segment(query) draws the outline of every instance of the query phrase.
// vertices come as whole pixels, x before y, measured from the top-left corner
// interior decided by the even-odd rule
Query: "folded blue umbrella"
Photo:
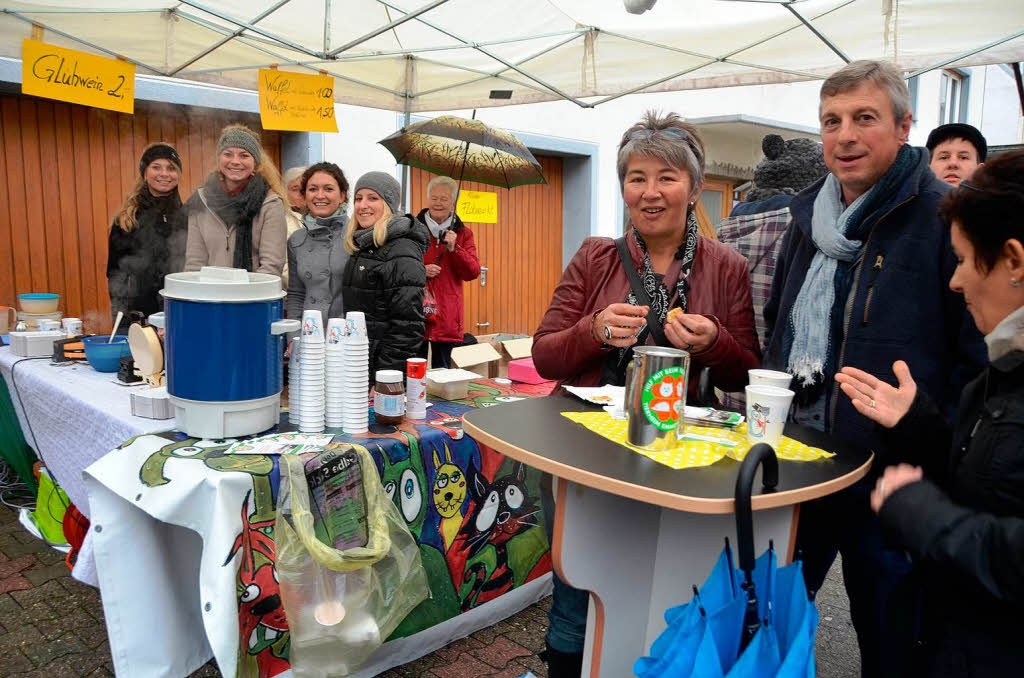
[[[689,603],[668,609],[664,615],[669,626],[652,645],[650,656],[638,658],[633,671],[640,678],[812,678],[814,674],[814,641],[819,616],[805,589],[801,563],[797,561],[780,569],[772,546],[754,561],[750,498],[753,476],[761,462],[765,461],[764,484],[772,489],[777,482],[778,472],[774,451],[766,445],[756,445],[746,456],[737,479],[737,532],[740,538],[740,569],[734,569],[728,541],[704,584]]]

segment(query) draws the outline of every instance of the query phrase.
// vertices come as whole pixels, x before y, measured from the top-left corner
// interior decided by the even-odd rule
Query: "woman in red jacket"
[[[625,384],[625,370],[635,344],[654,344],[657,333],[645,325],[648,313],[663,331],[665,343],[690,352],[692,374],[707,367],[712,385],[724,391],[739,391],[747,384],[747,370],[760,364],[747,261],[725,245],[699,235],[693,208],[704,182],[705,149],[694,128],[672,113],[662,116],[648,111],[643,120],[626,131],[619,146],[617,165],[623,198],[631,216],[624,238],[629,264],[635,268],[651,305],[641,307],[631,285],[615,240],[595,237],[586,239],[566,269],[534,337],[533,360],[540,375],[572,385]],[[588,593],[569,587],[556,576],[547,638],[549,678],[579,677],[586,624]],[[550,533],[550,506],[544,507]],[[695,391],[697,379],[690,379],[691,396]]]
[[[427,185],[428,206],[417,215],[417,219],[428,227],[431,237],[424,259],[427,277],[427,288],[436,300],[436,314],[426,318],[426,338],[430,343],[432,354],[432,367],[449,367],[451,350],[463,342],[463,283],[474,280],[480,275],[481,270],[472,231],[466,227],[455,212],[455,202],[458,186],[454,180],[444,175],[432,179]]]

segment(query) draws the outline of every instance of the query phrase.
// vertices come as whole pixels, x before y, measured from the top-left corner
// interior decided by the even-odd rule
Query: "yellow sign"
[[[134,110],[135,65],[128,62],[98,56],[29,39],[24,39],[22,57],[22,93],[78,104],[132,114]]]
[[[457,212],[460,218],[465,222],[496,224],[498,215],[497,204],[497,193],[493,192],[472,191],[464,190],[459,193]]]
[[[259,69],[259,100],[262,126],[266,129],[290,131],[337,132],[334,102],[334,79],[328,75],[301,74],[273,69]]]

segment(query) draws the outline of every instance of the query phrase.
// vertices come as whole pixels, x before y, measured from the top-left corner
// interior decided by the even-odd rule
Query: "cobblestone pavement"
[[[0,678],[96,678],[114,675],[98,591],[71,579],[61,555],[22,529],[14,512],[0,505]],[[516,678],[531,670],[540,678],[546,678],[545,664],[536,656],[543,650],[550,597],[493,626],[481,630],[420,659],[382,674],[381,678]],[[817,640],[818,675],[824,678],[853,678],[859,675],[859,660],[855,637],[849,618],[849,608],[837,562],[817,599],[821,619]],[[212,661],[189,678],[213,678],[221,675]]]

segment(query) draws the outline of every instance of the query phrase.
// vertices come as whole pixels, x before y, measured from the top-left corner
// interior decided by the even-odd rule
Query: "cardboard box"
[[[489,378],[498,377],[498,364],[502,355],[489,343],[479,343],[475,345],[454,347],[450,356],[453,364],[460,368],[478,373]]]
[[[540,376],[535,367],[532,358],[524,358],[509,362],[509,377],[512,381],[531,384],[539,384],[544,383],[548,380]]]
[[[501,358],[498,364],[498,377],[508,377],[510,361],[531,357],[533,340],[531,336],[523,338],[501,341]]]

